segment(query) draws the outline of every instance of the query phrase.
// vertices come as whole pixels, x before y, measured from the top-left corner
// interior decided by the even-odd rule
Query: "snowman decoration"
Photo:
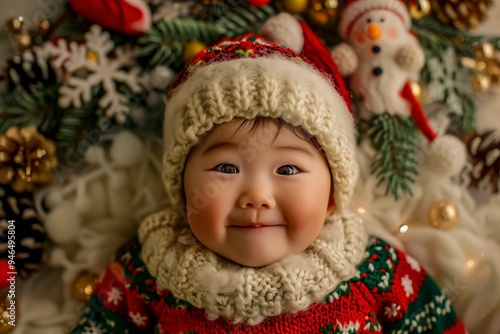
[[[361,116],[368,116],[387,112],[394,115],[412,116],[415,122],[425,136],[430,142],[434,140],[436,135],[428,123],[419,102],[412,93],[408,82],[417,79],[425,61],[425,56],[416,38],[410,31],[411,19],[404,1],[392,0],[347,0],[339,24],[339,34],[348,43],[343,43],[332,50],[332,56],[339,66],[342,75],[351,77],[351,88],[353,92],[362,102]]]

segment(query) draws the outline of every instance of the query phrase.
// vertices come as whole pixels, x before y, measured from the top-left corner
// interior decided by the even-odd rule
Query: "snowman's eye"
[[[380,22],[385,22],[385,18],[383,17],[381,17],[380,20]]]
[[[367,20],[367,23],[371,23],[372,21],[372,19],[371,18],[367,18],[366,22]]]

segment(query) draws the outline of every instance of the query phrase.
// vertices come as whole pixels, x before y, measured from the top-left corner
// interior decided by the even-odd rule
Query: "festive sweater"
[[[142,247],[135,237],[118,251],[114,262],[107,268],[96,288],[96,292],[84,308],[81,319],[71,333],[201,333],[366,333],[466,333],[462,323],[458,320],[446,295],[426,273],[416,260],[377,238],[371,238],[362,261],[357,267],[357,274],[351,279],[341,283],[321,302],[312,304],[304,311],[271,317],[257,325],[234,324],[223,318],[208,320],[205,311],[175,297],[168,291],[158,289],[155,280],[149,273],[140,256]]]

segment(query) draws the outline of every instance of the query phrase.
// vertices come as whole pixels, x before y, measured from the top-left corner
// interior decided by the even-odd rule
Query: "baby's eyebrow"
[[[284,145],[282,146],[275,146],[274,148],[278,150],[289,150],[298,151],[306,154],[309,156],[313,157],[315,155],[306,147],[301,146],[299,145]]]
[[[202,154],[203,155],[204,155],[212,151],[223,148],[236,149],[240,146],[236,143],[230,142],[214,142],[216,143],[209,144],[207,148],[206,147]]]

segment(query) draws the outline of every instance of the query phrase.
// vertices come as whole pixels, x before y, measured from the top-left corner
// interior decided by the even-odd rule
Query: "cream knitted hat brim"
[[[292,60],[277,56],[266,58],[246,58],[211,64],[196,70],[173,94],[167,105],[164,128],[165,147],[164,168],[164,179],[168,195],[172,206],[182,208],[183,195],[182,184],[182,174],[187,157],[192,147],[199,142],[199,138],[219,124],[230,121],[235,118],[253,119],[257,116],[279,118],[290,124],[301,128],[316,139],[323,150],[329,164],[334,185],[335,213],[347,210],[357,177],[358,167],[354,157],[355,137],[352,117],[343,99],[327,79],[308,64],[297,59]]]

